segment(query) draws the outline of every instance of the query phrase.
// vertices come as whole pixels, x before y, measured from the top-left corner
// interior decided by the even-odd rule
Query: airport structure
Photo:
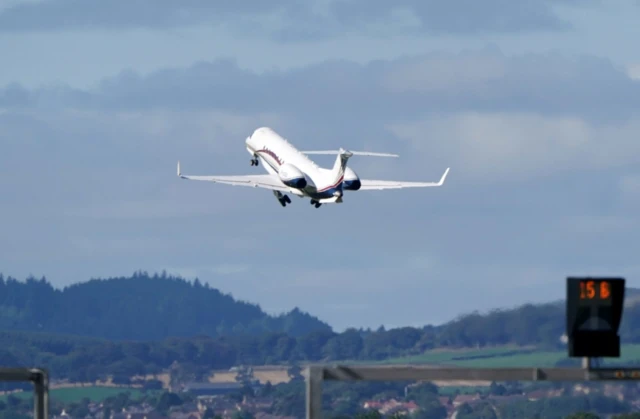
[[[592,361],[605,357],[620,357],[620,341],[618,330],[622,317],[624,302],[625,278],[581,278],[569,277],[566,282],[567,288],[566,310],[567,318],[568,353],[570,357],[579,357],[583,359],[582,368],[470,368],[399,365],[389,366],[340,365],[332,366],[320,365],[306,367],[306,419],[320,419],[322,415],[322,382],[331,380],[350,381],[427,381],[462,380],[485,381],[601,381],[640,380],[640,369],[614,368],[595,368]]]
[[[34,387],[34,419],[48,419],[49,407],[48,393],[49,379],[48,373],[45,369],[31,368],[0,368],[0,381],[26,382],[27,381],[32,382]]]

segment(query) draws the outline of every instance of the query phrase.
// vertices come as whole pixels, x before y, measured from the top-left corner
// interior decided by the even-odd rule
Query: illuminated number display
[[[579,296],[580,300],[610,300],[611,296],[611,285],[608,281],[604,280],[600,281],[596,280],[586,280],[579,282],[580,290]]]

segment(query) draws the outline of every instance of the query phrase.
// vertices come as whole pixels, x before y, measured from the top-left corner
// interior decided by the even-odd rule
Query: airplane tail
[[[328,187],[322,189],[338,188],[339,191],[342,191],[342,184],[348,160],[353,154],[351,151],[345,150],[341,148],[338,152],[338,156],[330,173],[330,182]]]

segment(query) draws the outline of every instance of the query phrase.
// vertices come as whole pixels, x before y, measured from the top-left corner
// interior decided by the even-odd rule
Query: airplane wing
[[[354,155],[366,156],[383,157],[400,157],[396,154],[386,153],[373,152],[361,151],[355,151],[347,150]],[[340,150],[320,150],[318,151],[302,151],[302,153],[310,155],[335,155],[340,154]]]
[[[282,183],[277,175],[268,174],[258,175],[221,176],[203,176],[185,175],[181,174],[180,164],[178,161],[177,170],[177,174],[179,178],[190,180],[207,181],[238,186],[246,186],[255,187],[286,192],[294,192],[293,190]]]
[[[374,180],[360,179],[361,186],[359,190],[373,190],[396,189],[416,187],[435,187],[443,185],[444,182],[449,172],[449,168],[447,168],[441,178],[438,182],[408,182],[398,181],[378,180]]]

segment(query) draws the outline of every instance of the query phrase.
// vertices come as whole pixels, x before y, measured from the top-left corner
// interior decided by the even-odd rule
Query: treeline
[[[587,394],[585,395],[568,395],[557,397],[546,398],[534,401],[524,400],[498,405],[489,401],[480,402],[472,406],[468,404],[461,405],[458,411],[457,418],[462,419],[518,419],[527,418],[566,419],[572,418],[579,419],[599,419],[595,412],[607,415],[618,414],[615,418],[634,418],[626,415],[634,409],[629,402],[623,401],[601,394]],[[574,412],[590,412],[594,416],[581,417]]]
[[[293,337],[283,333],[272,333],[259,336],[249,336],[170,338],[154,342],[116,341],[67,335],[56,335],[33,332],[0,332],[0,365],[25,366],[41,366],[47,368],[58,379],[67,378],[75,382],[92,382],[113,377],[116,383],[129,384],[129,378],[135,375],[159,374],[177,363],[183,371],[201,375],[192,379],[202,379],[210,370],[225,369],[238,365],[297,364],[309,361],[318,362],[341,360],[372,360],[421,353],[435,345],[429,334],[410,328],[368,332],[353,329],[340,333],[317,331],[303,336]]]
[[[45,278],[37,279],[31,277],[23,281],[0,275],[0,330],[38,331],[96,337],[114,340],[159,340],[167,337],[253,335],[271,332],[284,332],[294,337],[316,330],[331,331],[330,326],[296,308],[289,313],[278,316],[269,316],[258,305],[235,300],[232,296],[224,294],[197,279],[192,282],[165,273],[150,275],[145,272],[138,272],[130,277],[95,279],[56,290]]]
[[[508,310],[496,310],[487,314],[471,313],[439,326],[405,327],[388,330],[381,327],[376,330],[350,329],[337,334],[325,323],[297,309],[279,317],[269,316],[256,305],[238,301],[196,280],[192,282],[176,277],[138,273],[128,278],[96,279],[59,290],[43,279],[30,278],[23,282],[12,278],[0,278],[0,331],[0,365],[47,366],[59,377],[90,378],[106,375],[128,376],[163,371],[175,361],[207,369],[228,368],[242,363],[251,365],[346,360],[381,360],[393,357],[420,354],[430,349],[448,347],[476,347],[512,344],[533,346],[537,349],[554,349],[565,348],[560,339],[565,330],[565,309],[562,303],[523,306]],[[622,342],[640,342],[640,330],[631,327],[640,321],[640,304],[625,308],[621,331]]]
[[[505,405],[501,410],[500,418],[507,419],[519,419],[527,417],[539,417],[547,419],[563,419],[575,412],[596,412],[602,414],[624,414],[632,411],[633,409],[630,403],[626,401],[621,401],[613,397],[606,396],[603,394],[589,394],[578,396],[571,396],[567,395],[558,397],[547,398],[534,401],[519,401]]]
[[[485,314],[475,313],[463,315],[456,319],[437,328],[437,334],[436,345],[440,347],[477,347],[513,344],[522,346],[533,345],[539,348],[550,349],[566,348],[560,338],[566,331],[566,309],[564,301],[535,305],[526,304],[514,309],[504,310],[495,310]],[[640,322],[640,304],[630,304],[625,307],[619,331],[622,343],[640,343],[640,330],[637,326]],[[627,289],[627,295],[634,296],[639,292],[634,289]]]
[[[235,336],[221,337],[199,336],[188,338],[169,338],[159,341],[111,341],[103,339],[31,332],[0,332],[0,365],[29,366],[45,366],[57,378],[68,378],[74,381],[91,382],[113,376],[124,381],[130,376],[161,373],[176,362],[188,370],[199,371],[203,374],[212,369],[227,369],[236,365],[286,364],[333,359],[364,359],[408,353],[408,349],[418,351],[420,334],[408,333],[400,340],[393,337],[402,337],[402,329],[397,329],[386,332],[361,332],[353,329],[340,334],[329,331],[316,331],[304,336],[293,337],[284,333],[272,333],[259,336]]]

